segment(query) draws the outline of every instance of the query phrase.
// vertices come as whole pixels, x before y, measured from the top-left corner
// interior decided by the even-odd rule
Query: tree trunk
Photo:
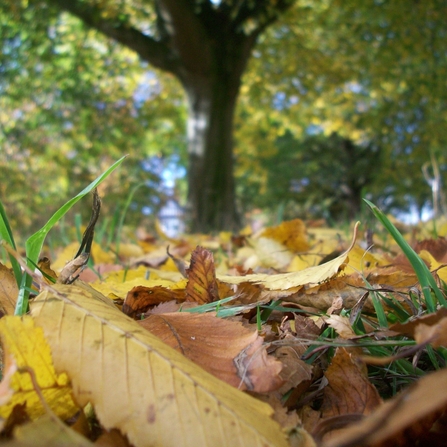
[[[189,109],[187,131],[189,159],[188,180],[188,212],[192,231],[207,232],[211,230],[236,230],[240,223],[235,203],[235,193],[233,171],[233,143],[232,139],[234,115],[238,90],[228,86],[228,79],[217,73],[208,80],[202,79],[184,86],[187,92]]]
[[[189,161],[188,174],[188,215],[191,230],[195,232],[206,232],[224,230],[236,230],[241,225],[240,217],[237,212],[233,171],[234,162],[233,145],[233,125],[236,105],[241,83],[241,78],[256,40],[256,35],[247,36],[230,33],[216,41],[209,39],[208,44],[210,61],[206,69],[196,70],[194,66],[187,70],[183,69],[176,73],[186,91],[188,102],[187,136]]]

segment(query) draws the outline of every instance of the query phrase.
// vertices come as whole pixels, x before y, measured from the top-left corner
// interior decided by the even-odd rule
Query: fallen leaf
[[[371,415],[347,428],[341,433],[332,433],[331,439],[323,443],[321,447],[341,447],[356,446],[369,447],[414,445],[414,442],[420,434],[428,431],[443,410],[447,409],[447,393],[439,391],[447,389],[447,369],[445,368],[421,378],[410,387],[393,398],[379,406]]]
[[[323,317],[323,320],[339,334],[342,338],[347,339],[354,337],[357,335],[354,331],[348,317],[344,316],[336,315],[332,315],[329,317]]]
[[[32,420],[44,414],[45,410],[32,382],[29,372],[22,370],[26,367],[30,368],[35,374],[37,383],[47,403],[54,412],[64,420],[73,416],[79,409],[73,400],[68,378],[65,373],[56,374],[52,361],[50,348],[45,339],[42,329],[34,325],[34,320],[29,316],[18,317],[14,316],[8,316],[0,319],[0,335],[6,358],[13,358],[17,366],[17,370],[11,379],[11,386],[14,391],[12,398],[0,407],[0,416],[6,419],[11,412],[15,405],[26,402],[26,411]]]
[[[321,265],[310,267],[298,272],[285,273],[269,275],[267,274],[254,274],[242,276],[218,275],[218,279],[225,282],[233,284],[239,284],[243,282],[250,282],[263,285],[269,289],[274,290],[281,290],[304,286],[317,285],[337,275],[347,263],[349,252],[354,245],[357,233],[357,229],[358,225],[356,225],[352,242],[350,246],[346,251],[336,258],[328,262]]]
[[[282,383],[280,376],[281,364],[272,357],[268,356],[262,340],[257,331],[246,328],[239,322],[218,318],[212,314],[172,313],[153,315],[144,320],[138,321],[140,325],[158,337],[164,342],[184,355],[213,375],[239,389],[254,391],[261,393],[277,389]]]
[[[428,314],[422,316],[416,317],[406,323],[396,323],[390,326],[390,330],[398,333],[404,335],[414,338],[416,327],[422,324],[429,326],[433,326],[441,320],[447,317],[447,308],[440,308],[436,313]]]
[[[46,283],[51,284],[55,282],[50,279],[51,278],[55,280],[56,280],[58,276],[51,267],[51,263],[50,259],[46,257],[41,257],[38,262],[38,266],[41,271],[44,275],[44,279]]]
[[[218,287],[216,282],[216,278],[213,254],[202,247],[198,247],[192,252],[190,267],[187,269],[188,281],[185,292],[187,301],[192,301],[201,304],[209,303],[219,299],[218,292]]]
[[[437,348],[441,346],[447,346],[447,318],[443,318],[433,325],[422,324],[422,323],[416,326],[414,334],[415,341],[419,344],[430,343],[432,347]]]
[[[214,377],[171,348],[116,309],[75,286],[58,285],[43,292],[32,302],[31,311],[38,325],[42,327],[51,347],[56,368],[67,372],[72,381],[74,395],[81,405],[91,402],[94,406],[98,419],[106,429],[119,428],[134,446],[185,447],[206,445],[227,446],[251,446],[256,445],[282,447],[288,445],[284,434],[277,423],[271,419],[271,408]]]
[[[14,315],[15,306],[17,301],[18,292],[18,288],[16,280],[12,271],[4,265],[0,263],[0,312],[4,315]]]
[[[53,416],[51,415],[45,415],[37,420],[30,423],[18,426],[13,433],[14,439],[1,444],[5,447],[94,447],[95,445],[87,439],[76,432]]]
[[[254,251],[254,257],[247,259],[243,266],[246,268],[251,268],[259,265],[273,268],[277,270],[285,269],[291,262],[294,256],[292,252],[285,246],[276,240],[265,237],[260,237],[251,241]]]
[[[381,403],[381,399],[376,389],[369,381],[365,370],[356,361],[355,357],[344,348],[337,348],[336,353],[330,365],[325,373],[328,383],[324,390],[323,404],[321,409],[323,418],[329,418],[335,416],[355,413],[360,414],[370,414]]]
[[[300,218],[288,221],[283,221],[280,225],[266,228],[262,234],[263,237],[273,239],[279,242],[293,252],[305,252],[310,248],[307,239],[306,228],[304,223]]]
[[[139,313],[144,313],[151,306],[157,305],[164,302],[168,302],[174,300],[182,303],[186,298],[184,289],[171,289],[160,286],[149,287],[141,286],[135,286],[127,294],[122,309],[123,313],[132,317]]]
[[[282,346],[275,351],[275,356],[280,360],[283,365],[280,375],[284,382],[284,383],[279,390],[280,394],[284,394],[291,389],[295,388],[303,382],[309,382],[312,378],[312,373],[313,367],[302,360],[297,352],[297,350],[290,346]]]

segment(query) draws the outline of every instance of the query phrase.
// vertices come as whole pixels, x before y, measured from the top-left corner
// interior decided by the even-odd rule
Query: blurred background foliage
[[[326,0],[322,2],[299,1],[261,36],[245,73],[239,99],[235,127],[235,151],[238,206],[245,215],[258,208],[279,217],[325,218],[333,222],[354,219],[359,213],[363,195],[400,217],[412,211],[419,215],[431,206],[432,191],[422,172],[423,165],[432,173],[434,163],[440,170],[439,184],[446,174],[447,43],[447,5],[442,1]],[[129,223],[151,225],[155,216],[170,199],[184,206],[186,195],[186,109],[184,93],[175,78],[140,61],[133,52],[97,33],[69,14],[62,13],[45,2],[19,3],[9,0],[0,4],[0,196],[14,227],[28,235],[42,225],[54,211],[123,154],[130,154],[126,163],[103,185],[104,213],[110,216],[122,208],[133,188],[142,183],[147,187],[136,190],[127,218]],[[134,21],[149,28],[153,13],[148,7]]]

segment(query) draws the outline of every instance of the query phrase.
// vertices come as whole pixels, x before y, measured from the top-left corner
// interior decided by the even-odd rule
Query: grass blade
[[[377,219],[382,223],[402,250],[412,266],[420,283],[428,312],[435,312],[436,306],[431,291],[433,291],[438,301],[443,307],[447,307],[447,302],[442,292],[437,285],[430,271],[424,262],[410,246],[396,228],[380,209],[371,202],[366,199],[363,199],[368,205]]]
[[[3,205],[0,200],[0,238],[5,241],[16,251],[16,247],[11,228]],[[21,283],[22,273],[21,268],[18,262],[13,256],[9,254],[9,258],[12,266],[15,278],[19,287]]]

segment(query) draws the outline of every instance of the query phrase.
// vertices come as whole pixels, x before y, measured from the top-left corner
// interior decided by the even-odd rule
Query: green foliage
[[[334,134],[329,137],[322,135],[311,136],[297,141],[289,131],[276,139],[275,146],[276,152],[262,158],[257,162],[266,174],[266,178],[247,175],[240,178],[241,195],[247,208],[254,206],[265,208],[272,208],[283,202],[285,207],[284,218],[291,218],[297,215],[308,218],[321,217],[341,221],[354,218],[360,214],[363,191],[376,192],[380,198],[383,163],[383,150],[374,144],[358,145],[347,139]],[[275,169],[268,169],[274,165]]]
[[[144,180],[151,181],[151,191],[134,197],[139,212],[130,210],[135,223],[141,220],[141,207],[147,204],[147,196],[160,195],[156,189],[160,181],[154,174],[145,172],[141,163],[147,157],[177,153],[184,157],[185,145],[182,128],[186,112],[182,104],[183,95],[179,86],[172,78],[156,73],[140,62],[135,54],[92,30],[87,29],[80,20],[41,4],[32,4],[22,10],[10,10],[5,2],[0,7],[5,24],[0,27],[0,36],[2,74],[0,82],[0,169],[7,180],[0,185],[0,197],[8,211],[14,228],[39,229],[46,221],[40,209],[55,211],[54,204],[64,196],[72,195],[100,174],[111,161],[129,153],[126,171],[120,172],[116,181],[102,184],[116,205],[125,203],[127,190]],[[29,184],[39,184],[34,195],[28,193]],[[105,214],[114,210],[105,208]]]

